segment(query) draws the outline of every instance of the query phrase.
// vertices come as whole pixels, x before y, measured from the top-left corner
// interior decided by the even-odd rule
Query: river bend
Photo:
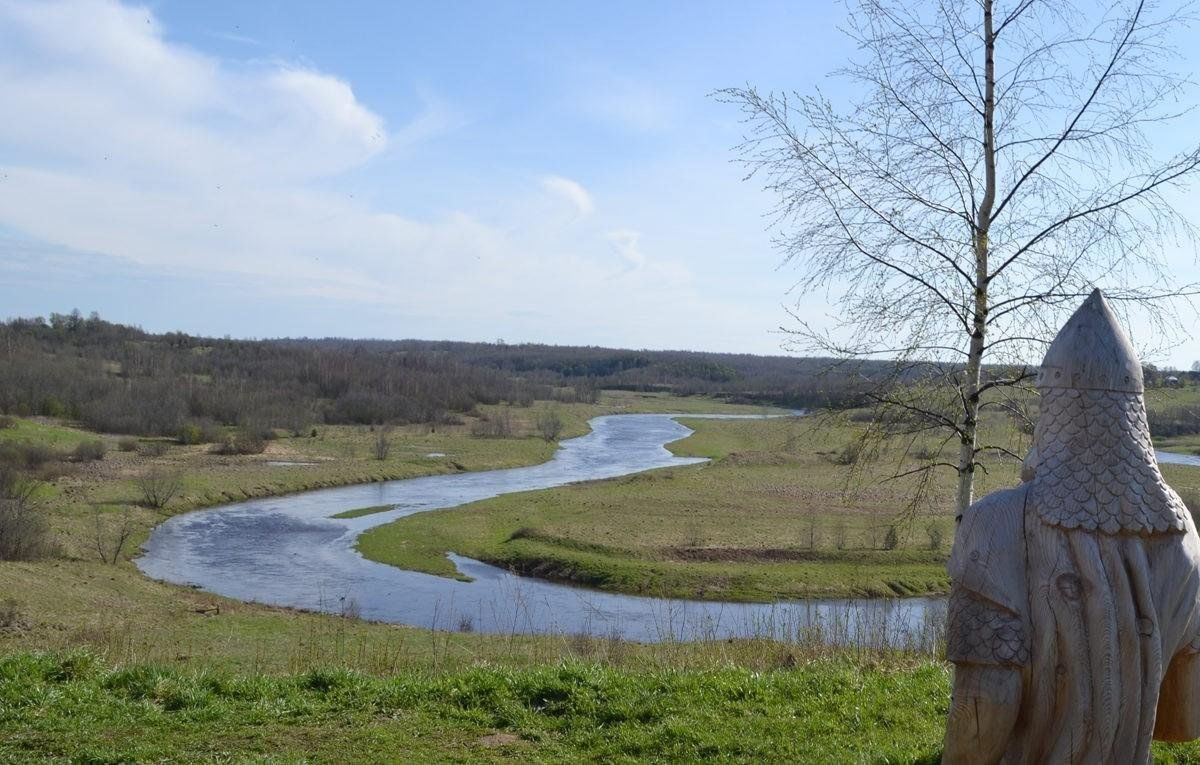
[[[945,608],[942,599],[810,600],[757,604],[680,600],[606,593],[517,576],[478,561],[452,555],[453,562],[475,581],[464,582],[397,568],[364,559],[353,546],[362,531],[416,513],[455,506],[508,493],[540,489],[705,461],[674,456],[664,446],[693,432],[672,418],[698,415],[613,415],[593,418],[589,435],[564,441],[552,459],[539,465],[494,471],[447,474],[327,489],[234,503],[174,516],[155,528],[135,564],[149,577],[247,601],[335,613],[353,613],[365,619],[447,630],[463,629],[504,634],[583,634],[646,641],[771,637],[783,640],[812,639],[872,646],[926,644],[936,633]],[[391,504],[392,510],[351,519],[329,517],[351,509]]]

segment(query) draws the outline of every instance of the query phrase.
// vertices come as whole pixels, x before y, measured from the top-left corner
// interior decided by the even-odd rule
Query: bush
[[[542,438],[547,442],[557,441],[562,432],[564,425],[563,421],[556,409],[547,409],[540,414],[537,420],[537,429]]]
[[[0,465],[0,560],[9,561],[31,560],[47,556],[51,553],[50,532],[49,526],[43,515],[34,508],[30,500],[36,489],[37,483],[11,465]]]
[[[17,428],[18,423],[18,418],[11,416],[5,415],[0,417],[0,430]]]
[[[513,429],[511,415],[506,410],[497,414],[485,415],[471,426],[471,435],[476,437],[493,438],[507,438],[513,436]]]
[[[12,500],[0,499],[0,561],[26,561],[47,557],[51,552],[49,525],[41,513],[31,508],[20,506]]]
[[[863,456],[864,449],[862,441],[856,439],[848,443],[839,451],[833,454],[830,459],[834,464],[848,466],[857,464]]]
[[[890,525],[886,531],[883,543],[883,550],[895,550],[899,544],[899,540],[898,531],[896,525]]]
[[[936,551],[941,549],[943,541],[943,531],[940,525],[936,521],[931,521],[926,527],[927,536],[930,550]]]
[[[392,443],[391,436],[392,430],[391,426],[381,426],[376,433],[374,445],[374,455],[376,460],[383,461],[387,459],[391,451]]]
[[[36,470],[42,467],[48,463],[62,460],[64,455],[48,446],[26,442],[16,443],[0,444],[0,462],[15,467]]]
[[[119,451],[126,452],[133,452],[138,450],[139,443],[137,439],[132,437],[123,437],[118,440],[117,445]]]
[[[266,449],[266,440],[260,432],[251,428],[243,427],[231,434],[227,434],[212,449],[213,453],[227,455],[244,455],[261,454]]]
[[[225,434],[223,429],[212,420],[202,420],[185,423],[180,427],[176,437],[179,443],[185,445],[194,445],[204,443],[220,443],[224,438]]]
[[[71,459],[76,462],[97,461],[102,460],[106,452],[106,447],[102,440],[94,440],[84,441],[78,444],[71,454]]]
[[[142,455],[149,457],[160,457],[166,454],[169,448],[168,444],[162,441],[149,441],[141,444],[139,450]]]
[[[141,502],[144,506],[156,509],[161,509],[177,494],[182,487],[182,474],[174,470],[169,470],[156,466],[151,468],[136,479],[136,484],[141,494]]]

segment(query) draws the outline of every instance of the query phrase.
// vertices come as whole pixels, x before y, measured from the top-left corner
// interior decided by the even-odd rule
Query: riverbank
[[[405,568],[446,576],[462,576],[445,554],[450,551],[530,576],[612,592],[684,599],[761,602],[798,598],[857,598],[943,594],[950,584],[944,567],[955,525],[945,496],[954,489],[946,479],[930,487],[929,503],[906,516],[902,512],[914,489],[912,481],[882,481],[896,465],[886,454],[857,464],[842,457],[857,435],[853,424],[832,425],[803,418],[760,420],[678,419],[696,433],[667,447],[676,455],[706,457],[712,462],[534,492],[507,495],[464,506],[412,515],[363,533],[357,547],[368,558]],[[1016,482],[1016,461],[989,454],[980,492]],[[864,484],[859,491],[847,491],[854,476]]]
[[[900,597],[944,594],[950,586],[945,564],[954,535],[953,507],[954,477],[950,471],[937,472],[925,486],[925,502],[910,506],[921,476],[889,481],[891,475],[916,468],[924,443],[908,444],[867,457],[852,454],[858,428],[851,422],[830,423],[802,417],[761,420],[713,420],[678,418],[696,433],[667,447],[677,455],[710,458],[708,463],[500,497],[457,507],[409,516],[364,532],[357,547],[368,558],[407,569],[451,577],[463,577],[446,555],[449,551],[529,576],[617,593],[700,600],[767,602],[796,598]],[[998,453],[984,453],[977,477],[976,496],[1018,483],[1018,461]],[[1191,504],[1200,493],[1200,471],[1188,466],[1162,465],[1166,478]],[[1003,442],[1009,420],[990,416],[983,425]]]
[[[380,433],[372,426],[322,426],[297,434],[277,433],[260,454],[216,454],[210,444],[180,444],[170,439],[135,439],[95,433],[43,418],[13,418],[12,427],[0,428],[0,443],[29,444],[67,453],[84,443],[99,441],[104,447],[103,459],[62,464],[50,462],[37,500],[51,523],[60,558],[86,560],[96,557],[96,525],[111,526],[127,520],[132,532],[121,559],[131,558],[153,527],[169,516],[200,508],[247,499],[276,496],[323,488],[460,472],[475,472],[538,464],[552,458],[558,443],[537,436],[537,419],[546,412],[554,412],[561,422],[560,440],[586,434],[590,418],[606,414],[645,412],[697,412],[760,413],[761,407],[730,405],[712,399],[606,390],[596,404],[563,404],[540,401],[529,407],[497,405],[480,409],[483,417],[507,423],[502,437],[479,437],[472,434],[481,420],[467,417],[454,424],[401,426],[387,431],[388,453],[380,460],[376,451]],[[178,489],[161,508],[146,508],[138,478],[153,471],[180,478]]]
[[[509,410],[515,436],[508,438],[471,437],[471,423],[439,429],[401,428],[392,434],[392,450],[386,461],[375,460],[371,450],[377,434],[366,428],[320,428],[318,434],[270,441],[263,455],[217,456],[203,446],[168,445],[164,454],[121,450],[115,437],[101,436],[110,446],[101,461],[67,465],[39,493],[40,508],[49,517],[60,556],[37,561],[0,564],[0,650],[88,648],[120,662],[167,661],[180,665],[289,668],[307,666],[307,661],[350,661],[351,648],[376,657],[402,653],[411,662],[431,655],[495,658],[519,662],[560,658],[563,641],[491,643],[469,635],[438,636],[424,631],[374,625],[247,604],[147,579],[129,561],[152,527],[170,516],[200,506],[247,496],[268,496],[318,487],[473,469],[482,470],[542,462],[558,447],[530,433],[540,405]],[[755,407],[732,407],[708,400],[625,393],[606,394],[598,405],[559,405],[565,436],[585,433],[588,419],[599,414],[643,410],[761,412]],[[42,444],[66,451],[98,435],[47,421],[18,420],[18,427],[0,429],[0,440]],[[152,467],[182,471],[182,490],[160,511],[138,506],[137,475]],[[111,547],[126,518],[131,535],[114,565],[101,562],[96,539]],[[274,461],[314,462],[318,465],[272,466]],[[363,668],[372,669],[376,659],[363,659]],[[278,656],[280,643],[294,650]],[[426,457],[441,451],[445,458]]]

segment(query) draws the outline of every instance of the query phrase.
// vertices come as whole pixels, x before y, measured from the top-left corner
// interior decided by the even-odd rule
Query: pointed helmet
[[[1141,366],[1132,346],[1100,291],[1096,289],[1073,314],[1051,344],[1035,383],[1041,393],[1029,498],[1043,522],[1067,529],[1146,535],[1183,532],[1188,511],[1177,494],[1165,482],[1158,467],[1146,417]]]
[[[1081,390],[1102,390],[1140,393],[1144,390],[1141,364],[1127,336],[1100,290],[1096,288],[1067,321],[1050,346],[1036,380],[1037,388],[1071,388]]]

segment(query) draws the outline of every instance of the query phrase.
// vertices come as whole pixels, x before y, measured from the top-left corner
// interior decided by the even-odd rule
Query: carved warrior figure
[[[949,608],[947,654],[956,667],[945,745],[944,763],[1148,763],[1151,738],[1180,741],[1200,736],[1200,538],[1185,505],[1160,476],[1145,416],[1141,365],[1103,296],[1097,290],[1076,311],[1050,346],[1036,382],[1042,397],[1032,452],[1025,464],[1021,487],[995,492],[973,505],[961,517],[949,565],[953,585]]]

